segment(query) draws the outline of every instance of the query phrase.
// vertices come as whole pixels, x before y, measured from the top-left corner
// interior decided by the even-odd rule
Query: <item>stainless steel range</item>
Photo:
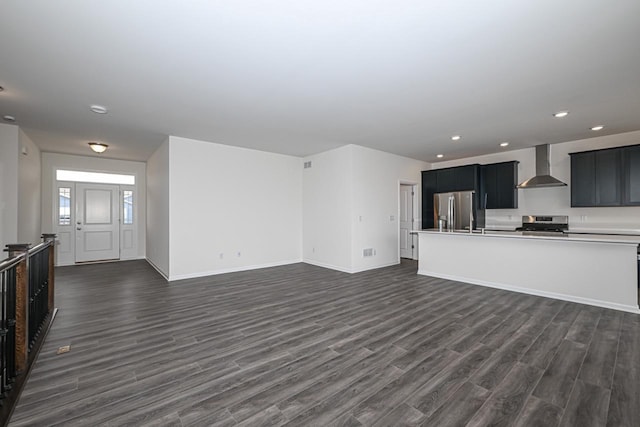
[[[516,228],[516,231],[520,231],[533,234],[539,234],[543,233],[554,234],[560,234],[568,231],[569,226],[568,223],[568,216],[557,216],[550,215],[546,216],[522,216],[522,227]]]

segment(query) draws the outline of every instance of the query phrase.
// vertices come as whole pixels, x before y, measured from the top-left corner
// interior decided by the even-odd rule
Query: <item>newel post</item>
[[[28,332],[29,294],[28,261],[28,252],[31,246],[30,244],[8,244],[5,249],[11,258],[25,254],[22,260],[16,267],[16,302],[15,349],[16,371],[21,373],[27,368],[28,358]]]
[[[54,273],[54,267],[55,245],[56,234],[52,233],[46,233],[42,235],[43,241],[47,242],[51,241],[52,243],[49,247],[48,280],[48,312],[52,313],[54,309],[55,284],[54,281],[55,274]]]

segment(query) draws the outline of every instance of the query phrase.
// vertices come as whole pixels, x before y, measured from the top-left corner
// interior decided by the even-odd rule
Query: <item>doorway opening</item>
[[[400,183],[399,200],[399,252],[400,258],[404,258],[417,260],[417,235],[410,233],[416,228],[417,208],[417,203],[416,199],[417,185],[413,183]]]
[[[63,173],[76,171],[58,171],[56,173],[56,193],[54,199],[54,221],[58,242],[56,254],[56,265],[69,265],[78,263],[112,261],[134,257],[137,252],[137,196],[135,186],[135,176],[86,172],[77,172],[77,176]]]

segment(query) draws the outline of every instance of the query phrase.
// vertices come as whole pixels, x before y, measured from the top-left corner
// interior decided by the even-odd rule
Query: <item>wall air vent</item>
[[[312,166],[312,162],[310,161],[306,161],[308,162],[304,162],[304,169],[311,168]]]
[[[365,248],[367,249],[363,249],[363,257],[372,257],[374,255],[374,251],[373,248]]]

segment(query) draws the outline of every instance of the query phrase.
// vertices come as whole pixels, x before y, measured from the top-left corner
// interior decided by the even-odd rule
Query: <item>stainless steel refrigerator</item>
[[[434,222],[436,226],[444,231],[465,230],[469,230],[473,229],[475,224],[474,211],[474,191],[463,191],[459,192],[439,193],[434,194]]]

